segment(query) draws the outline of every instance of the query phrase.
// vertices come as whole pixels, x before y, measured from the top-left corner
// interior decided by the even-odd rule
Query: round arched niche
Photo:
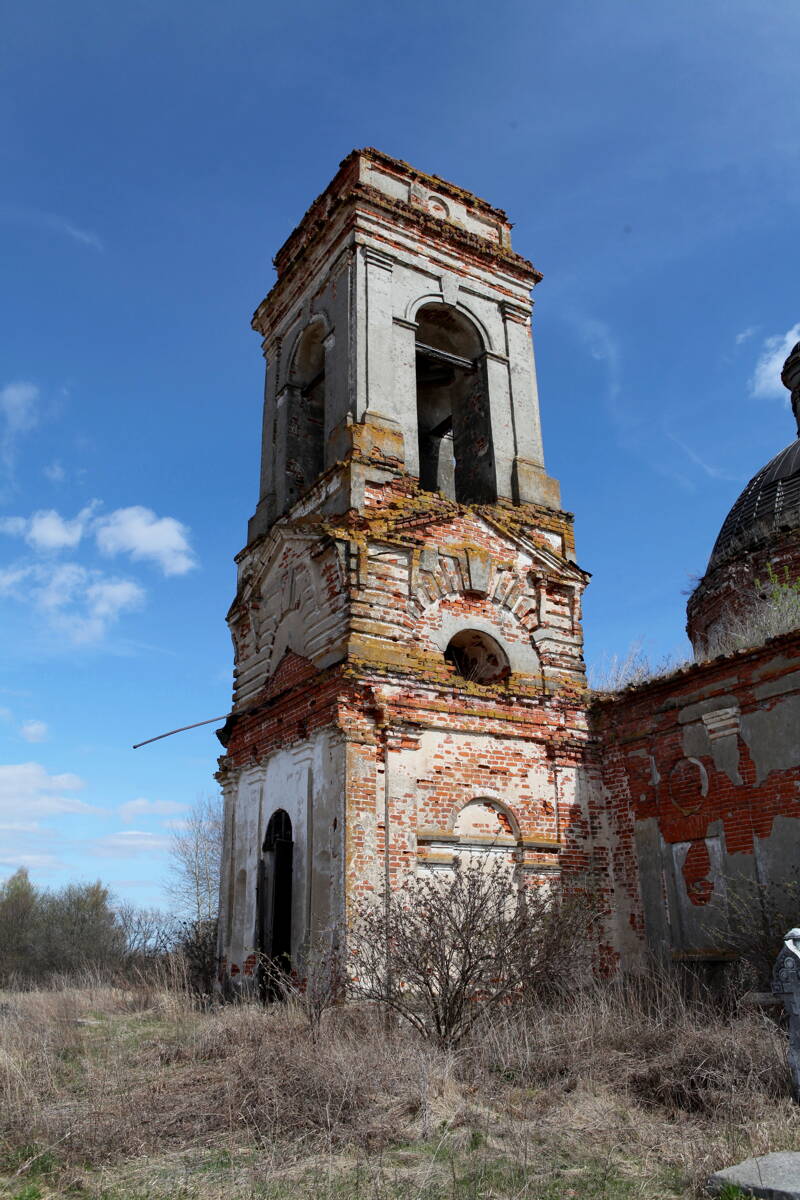
[[[489,797],[482,797],[471,800],[462,807],[457,814],[453,826],[453,832],[459,841],[506,844],[518,841],[518,835],[513,818],[499,802]]]
[[[490,798],[484,797],[471,800],[460,809],[455,818],[453,830],[456,840],[453,846],[454,861],[467,865],[489,869],[502,864],[516,875],[519,865],[520,836],[515,821],[502,804]]]
[[[444,653],[445,660],[453,666],[458,674],[468,682],[487,685],[499,683],[507,679],[511,672],[509,661],[504,649],[497,641],[484,631],[476,629],[464,629],[455,634],[450,640]]]

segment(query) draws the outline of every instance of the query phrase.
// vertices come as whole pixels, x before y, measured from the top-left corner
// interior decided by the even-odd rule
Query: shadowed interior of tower
[[[312,322],[300,338],[294,357],[290,374],[290,388],[287,433],[287,457],[286,461],[287,493],[290,504],[295,502],[316,480],[324,468],[325,404],[325,368],[324,329],[320,322]]]
[[[494,503],[497,495],[488,394],[482,342],[476,328],[457,309],[441,304],[425,305],[419,312],[416,340],[417,415],[419,444],[420,486],[426,491],[438,491],[462,503]]]

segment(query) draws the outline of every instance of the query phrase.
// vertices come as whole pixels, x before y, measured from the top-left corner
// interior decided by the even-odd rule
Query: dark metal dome
[[[800,437],[780,452],[754,476],[740,495],[726,517],[712,551],[708,566],[709,570],[724,561],[752,547],[764,536],[779,528],[800,527]]]

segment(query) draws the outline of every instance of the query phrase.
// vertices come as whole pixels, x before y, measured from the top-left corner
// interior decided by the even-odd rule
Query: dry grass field
[[[643,989],[617,985],[589,990],[570,1001],[493,1021],[458,1052],[444,1054],[370,1009],[353,1006],[327,1012],[318,1044],[313,1043],[301,1012],[293,1007],[234,1004],[203,1011],[176,988],[146,984],[117,988],[86,980],[77,986],[0,994],[0,1194],[22,1200],[74,1197],[89,1200],[282,1200],[289,1197],[426,1200],[489,1198],[665,1198],[698,1196],[709,1172],[753,1153],[800,1147],[800,1110],[790,1101],[783,1032],[764,1014],[752,1010],[724,1019],[701,1003],[688,1003],[668,984]]]

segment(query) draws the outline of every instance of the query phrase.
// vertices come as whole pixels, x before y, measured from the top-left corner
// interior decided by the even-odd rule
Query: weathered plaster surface
[[[640,953],[648,947],[674,957],[718,958],[724,955],[728,930],[743,918],[739,896],[757,891],[795,881],[800,854],[800,633],[791,633],[754,650],[692,668],[594,705],[593,723],[602,747],[605,808],[613,825],[612,858],[627,895],[639,893],[640,901],[631,911],[631,927],[638,932]]]

